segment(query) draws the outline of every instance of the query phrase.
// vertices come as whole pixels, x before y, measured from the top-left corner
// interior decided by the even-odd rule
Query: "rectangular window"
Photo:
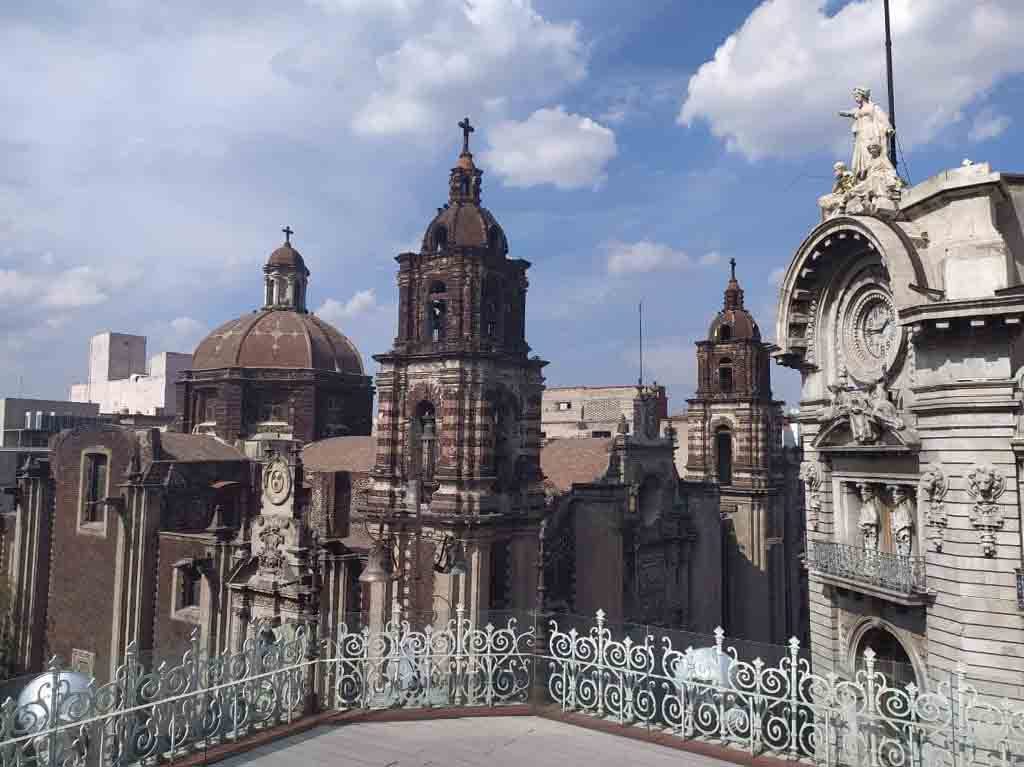
[[[83,523],[89,524],[102,522],[104,518],[104,507],[102,503],[106,496],[107,488],[108,459],[105,454],[91,453],[84,457],[85,463],[83,489],[83,502],[81,518]]]
[[[602,431],[591,431],[591,437],[596,438],[611,438],[611,432],[604,430]]]
[[[179,609],[200,606],[201,577],[195,568],[182,568],[180,583],[181,583],[181,591],[179,599]]]
[[[259,409],[259,422],[282,422],[284,419],[283,415],[284,411],[284,407],[281,403],[271,402],[261,402]]]
[[[562,411],[568,411],[572,409],[572,402],[557,402],[557,410]]]

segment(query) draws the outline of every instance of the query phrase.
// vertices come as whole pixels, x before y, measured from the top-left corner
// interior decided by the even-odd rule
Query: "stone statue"
[[[826,220],[844,212],[849,194],[856,184],[856,178],[844,162],[837,162],[833,167],[835,181],[831,193],[819,197],[818,204],[822,213],[822,220]]]
[[[943,543],[943,532],[948,522],[943,501],[948,489],[948,482],[939,467],[929,466],[922,473],[919,479],[917,497],[919,518],[924,519],[931,530],[931,538],[935,551],[941,551]]]
[[[863,445],[873,444],[879,439],[882,427],[900,431],[906,426],[889,397],[880,378],[872,387],[870,395],[861,389],[842,384],[832,384],[827,387],[832,395],[831,403],[823,408],[819,416],[819,421],[825,423],[831,422],[843,417],[848,419],[852,436],[857,443]]]
[[[868,483],[858,483],[857,486],[861,501],[858,523],[861,533],[863,548],[870,551],[876,551],[878,547],[879,516],[876,494],[874,486]]]
[[[913,519],[913,509],[906,486],[901,485],[892,485],[888,488],[892,494],[894,508],[890,520],[896,552],[899,556],[908,557],[912,552],[912,536],[914,524]]]
[[[870,158],[867,166],[847,194],[844,203],[845,211],[850,214],[878,214],[885,208],[894,211],[901,194],[902,182],[888,157],[883,151],[882,146],[876,143],[868,147]]]
[[[800,476],[804,483],[805,493],[805,506],[807,514],[808,525],[811,530],[817,530],[819,522],[818,516],[821,508],[820,489],[822,479],[817,463],[806,461],[801,465]]]
[[[854,143],[851,166],[854,175],[859,181],[865,178],[872,160],[869,148],[873,143],[881,147],[887,145],[890,136],[894,131],[885,112],[870,99],[870,89],[857,87],[852,91],[856,107],[853,111],[840,111],[838,115],[853,119],[851,128]]]

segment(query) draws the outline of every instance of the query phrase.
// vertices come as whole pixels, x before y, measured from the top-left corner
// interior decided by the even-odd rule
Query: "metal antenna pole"
[[[889,117],[893,132],[889,138],[889,156],[894,168],[897,168],[896,139],[895,133],[896,123],[895,117],[892,51],[890,16],[890,5],[889,0],[884,0],[885,32],[888,97]]]
[[[638,382],[639,387],[643,385],[643,325],[642,300],[639,304],[639,314],[640,350],[640,372]]]

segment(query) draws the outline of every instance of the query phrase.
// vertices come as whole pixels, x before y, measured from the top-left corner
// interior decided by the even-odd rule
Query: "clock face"
[[[873,383],[884,375],[894,372],[903,344],[904,333],[898,322],[898,317],[893,300],[884,281],[874,269],[863,272],[854,282],[842,302],[837,340],[842,364],[851,376],[861,383]]]

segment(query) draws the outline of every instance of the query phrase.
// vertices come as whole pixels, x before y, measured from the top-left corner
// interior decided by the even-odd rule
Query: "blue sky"
[[[817,218],[815,199],[829,188],[831,162],[849,157],[849,124],[834,113],[850,107],[850,88],[866,84],[885,105],[882,1],[771,0],[764,2],[525,0],[349,0],[180,2],[7,0],[0,7],[0,280],[0,393],[60,397],[86,373],[87,338],[103,329],[147,334],[150,351],[189,351],[210,328],[261,303],[261,266],[288,223],[312,273],[310,305],[354,340],[372,370],[370,355],[389,348],[395,327],[395,254],[417,244],[436,207],[445,202],[447,173],[461,145],[456,122],[468,113],[477,127],[472,146],[484,174],[484,201],[506,229],[513,256],[531,260],[527,339],[546,360],[548,385],[630,383],[637,375],[637,302],[644,300],[647,376],[669,385],[673,412],[693,391],[694,347],[721,303],[731,256],[766,339],[773,338],[778,274]],[[912,182],[969,159],[1018,172],[1024,63],[1014,33],[1024,21],[1024,4],[1014,0],[893,0],[898,131]],[[776,394],[794,403],[800,385],[794,373],[774,367]]]

